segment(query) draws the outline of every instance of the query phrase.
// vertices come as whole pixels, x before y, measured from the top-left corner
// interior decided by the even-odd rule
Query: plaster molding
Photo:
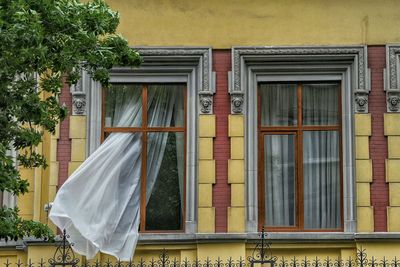
[[[213,95],[215,91],[215,75],[212,71],[212,55],[211,48],[203,47],[188,48],[174,47],[133,47],[143,58],[144,61],[139,68],[117,67],[113,68],[110,72],[110,82],[131,83],[150,83],[154,82],[165,83],[185,83],[188,85],[187,98],[188,103],[187,118],[187,163],[186,167],[187,179],[186,216],[185,229],[186,233],[195,233],[197,230],[197,171],[197,123],[199,114],[212,114],[213,110]],[[73,95],[79,96],[86,95],[87,119],[87,150],[89,156],[100,144],[101,122],[101,85],[91,79],[88,73],[84,72],[82,76],[81,87],[77,86],[74,89]]]
[[[232,85],[230,89],[230,94],[244,94],[245,81],[242,76],[245,68],[253,64],[268,65],[286,62],[286,64],[308,64],[317,62],[323,65],[339,60],[344,63],[346,62],[353,67],[353,78],[354,84],[352,89],[354,93],[364,92],[368,95],[370,88],[370,75],[367,62],[367,46],[322,47],[262,47],[234,47],[232,51]],[[365,108],[356,108],[355,112],[368,113],[368,106]],[[360,100],[360,103],[366,99]]]
[[[368,113],[368,96],[370,89],[370,72],[367,66],[367,46],[355,46],[353,47],[235,47],[232,51],[232,71],[230,78],[231,110],[232,114],[245,114],[245,143],[246,207],[246,226],[247,232],[257,231],[258,227],[258,158],[257,153],[258,149],[257,114],[257,86],[259,82],[310,81],[337,81],[341,83],[342,89],[343,163],[343,173],[344,177],[343,190],[343,225],[345,233],[356,233],[356,190],[354,166],[354,113]]]
[[[387,112],[400,112],[399,104],[400,86],[400,44],[392,44],[386,46],[386,68],[384,72],[385,84],[384,88],[386,92],[387,100]]]
[[[215,94],[215,82],[213,78],[212,67],[212,53],[211,48],[207,48],[173,47],[169,48],[157,47],[135,47],[134,49],[142,56],[146,65],[146,60],[150,62],[158,57],[170,58],[169,61],[178,61],[177,57],[181,57],[180,61],[181,60],[187,58],[194,58],[198,63],[200,67],[199,69],[202,78],[199,93],[206,93]]]

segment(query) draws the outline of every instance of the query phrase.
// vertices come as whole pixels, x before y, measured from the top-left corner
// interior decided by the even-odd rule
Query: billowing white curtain
[[[339,131],[305,131],[303,134],[303,168],[304,190],[304,227],[307,229],[332,229],[339,228],[341,224],[340,177]],[[305,84],[303,87],[303,103],[304,117],[303,121],[305,125],[338,125],[339,121],[338,110],[338,84]]]
[[[128,260],[132,258],[138,237],[138,229],[140,221],[140,184],[141,162],[141,133],[112,133],[104,142],[69,178],[58,191],[49,215],[50,219],[61,229],[65,229],[69,236],[68,240],[74,243],[73,249],[80,254],[84,255],[89,259],[93,258],[99,251],[112,255],[122,260]],[[106,115],[106,126],[140,126],[142,119],[141,90],[115,87],[114,103],[110,113]],[[160,89],[149,95],[149,106],[154,107],[149,116],[149,125],[170,125],[174,108],[176,89],[160,85]],[[151,196],[151,191],[157,177],[167,138],[162,135],[148,144],[148,162],[151,167],[148,171],[146,192],[147,196]]]

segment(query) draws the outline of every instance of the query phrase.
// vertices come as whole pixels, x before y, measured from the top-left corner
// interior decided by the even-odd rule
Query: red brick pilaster
[[[369,67],[371,70],[371,91],[369,97],[369,111],[372,117],[372,135],[370,139],[370,153],[373,164],[373,181],[371,185],[371,204],[374,208],[374,230],[377,232],[387,231],[387,214],[386,209],[388,205],[388,186],[385,180],[385,160],[387,157],[387,140],[384,135],[384,128],[383,115],[386,111],[386,96],[383,87],[383,69],[386,63],[385,46],[368,46],[368,59]]]

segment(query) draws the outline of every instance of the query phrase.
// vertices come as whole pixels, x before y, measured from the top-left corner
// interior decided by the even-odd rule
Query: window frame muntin
[[[141,137],[142,149],[140,153],[142,158],[141,163],[141,176],[140,213],[140,220],[139,233],[184,233],[186,230],[186,219],[187,171],[186,165],[187,161],[187,103],[188,87],[187,83],[167,82],[137,82],[117,81],[110,84],[136,84],[141,86],[142,123],[140,127],[105,127],[106,95],[107,88],[103,87],[101,91],[101,143],[103,143],[106,135],[115,132],[141,133]],[[164,132],[169,133],[180,132],[184,133],[184,157],[183,202],[181,221],[181,229],[175,230],[146,230],[146,193],[147,171],[147,138],[149,133],[161,133]],[[149,86],[154,84],[173,85],[184,85],[184,122],[183,127],[152,127],[148,125],[148,103],[147,95]]]
[[[343,173],[342,120],[342,85],[340,81],[330,80],[315,80],[289,81],[267,82],[257,82],[257,118],[258,154],[258,172],[257,176],[258,188],[258,230],[261,231],[264,227],[267,231],[276,232],[344,232],[344,212]],[[341,227],[330,229],[304,229],[304,199],[303,146],[303,131],[337,131],[339,134],[339,148],[340,196],[340,219]],[[277,135],[286,135],[293,134],[295,138],[295,149],[296,195],[295,200],[296,212],[295,225],[286,227],[282,226],[277,226],[269,227],[265,225],[266,220],[265,205],[265,181],[264,172],[265,168],[264,159],[265,152],[264,145],[264,137],[267,135]],[[290,84],[296,84],[297,116],[297,121],[296,125],[286,126],[261,126],[261,97],[259,93],[261,89],[260,86],[263,84],[281,84],[279,83]],[[303,125],[303,103],[302,99],[303,93],[303,85],[309,83],[318,83],[318,82],[338,84],[338,125]]]

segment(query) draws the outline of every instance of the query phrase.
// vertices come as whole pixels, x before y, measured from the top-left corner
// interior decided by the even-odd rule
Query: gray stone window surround
[[[235,47],[232,51],[232,73],[229,90],[231,95],[231,114],[244,114],[245,120],[245,166],[246,188],[246,232],[257,232],[258,226],[257,170],[258,166],[257,121],[257,82],[287,81],[313,81],[334,80],[341,81],[342,86],[343,164],[343,202],[344,232],[351,233],[356,232],[356,198],[354,165],[355,167],[354,148],[354,113],[368,113],[368,96],[370,85],[369,79],[370,75],[367,66],[367,52],[365,46],[357,46],[353,47]]]
[[[215,91],[215,73],[213,73],[211,68],[212,58],[211,48],[205,47],[134,47],[144,59],[144,63],[138,68],[130,68],[118,67],[111,69],[110,83],[117,83],[129,82],[136,83],[186,83],[188,88],[187,99],[188,103],[187,116],[187,148],[186,155],[187,159],[186,170],[186,218],[185,227],[185,233],[197,233],[197,173],[198,169],[197,156],[197,119],[199,114],[212,114],[213,110],[213,95]],[[71,88],[73,100],[73,115],[87,115],[87,157],[100,145],[101,127],[101,86],[98,82],[94,82],[87,73],[84,72],[77,86]]]
[[[387,103],[387,112],[400,112],[400,44],[387,44],[386,47],[386,67],[384,71],[384,90],[386,91]]]

